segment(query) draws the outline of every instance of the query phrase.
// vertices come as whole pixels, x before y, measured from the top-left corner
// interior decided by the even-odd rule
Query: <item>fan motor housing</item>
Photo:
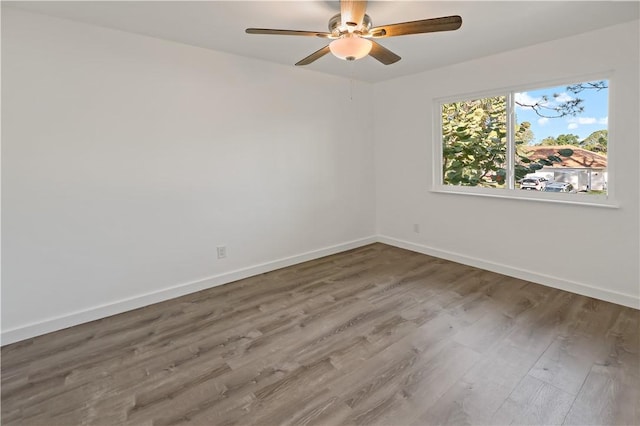
[[[344,29],[340,28],[342,23],[341,14],[339,13],[332,17],[329,21],[328,27],[330,32],[336,35],[340,35],[348,32]],[[354,32],[362,34],[367,34],[372,25],[372,20],[366,13],[363,18],[362,24],[358,30]],[[352,23],[348,23],[348,25]]]

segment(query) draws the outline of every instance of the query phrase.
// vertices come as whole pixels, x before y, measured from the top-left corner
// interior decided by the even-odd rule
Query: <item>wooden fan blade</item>
[[[385,65],[389,65],[398,61],[402,58],[396,54],[378,43],[372,40],[371,39],[372,44],[372,48],[369,55],[373,57]]]
[[[451,16],[400,23],[377,27],[370,29],[369,33],[371,37],[377,38],[416,34],[435,32],[456,30],[460,28],[462,24],[462,19],[459,15]]]
[[[299,66],[307,65],[313,62],[322,57],[330,52],[330,49],[328,45],[327,45],[301,60],[294,65]]]
[[[256,28],[248,28],[244,31],[249,34],[256,34],[279,35],[307,36],[327,38],[332,35],[331,33],[323,32],[304,31],[292,30],[270,29]]]
[[[349,25],[358,26],[362,24],[366,9],[366,1],[358,0],[340,0],[341,14],[341,21],[343,25]]]

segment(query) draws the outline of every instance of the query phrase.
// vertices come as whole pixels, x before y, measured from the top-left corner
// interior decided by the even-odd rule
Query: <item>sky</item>
[[[569,116],[558,118],[542,118],[529,108],[522,108],[516,104],[516,119],[518,123],[529,121],[534,135],[534,145],[550,135],[555,137],[561,134],[577,134],[580,140],[584,139],[594,131],[608,129],[608,89],[597,90],[588,89],[576,94],[567,91],[567,87],[564,85],[538,90],[516,93],[515,98],[516,102],[531,104],[541,100],[542,96],[546,94],[549,99],[548,105],[553,106],[567,100],[578,98],[583,100],[584,111],[576,116]],[[553,110],[546,114],[553,115]],[[553,94],[560,95],[554,99]]]

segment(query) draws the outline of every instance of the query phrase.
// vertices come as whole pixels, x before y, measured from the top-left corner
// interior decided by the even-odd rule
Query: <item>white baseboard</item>
[[[188,294],[282,268],[315,259],[349,250],[377,242],[376,237],[372,236],[316,250],[216,275],[192,282],[180,284],[169,288],[113,302],[15,328],[3,331],[0,337],[1,345],[9,344],[40,335],[121,313]]]
[[[424,254],[471,266],[547,286],[586,296],[633,308],[640,309],[640,298],[634,295],[621,293],[596,287],[589,285],[547,275],[485,260],[467,256],[452,252],[437,249],[420,244],[385,236],[379,235],[376,241],[386,244]]]

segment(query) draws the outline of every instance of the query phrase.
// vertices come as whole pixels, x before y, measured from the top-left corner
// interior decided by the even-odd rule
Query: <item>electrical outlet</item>
[[[227,256],[227,251],[226,246],[218,246],[217,249],[217,258],[219,259],[226,258]]]
[[[421,233],[420,232],[420,225],[418,224],[414,224],[413,227],[413,232],[417,234]]]

